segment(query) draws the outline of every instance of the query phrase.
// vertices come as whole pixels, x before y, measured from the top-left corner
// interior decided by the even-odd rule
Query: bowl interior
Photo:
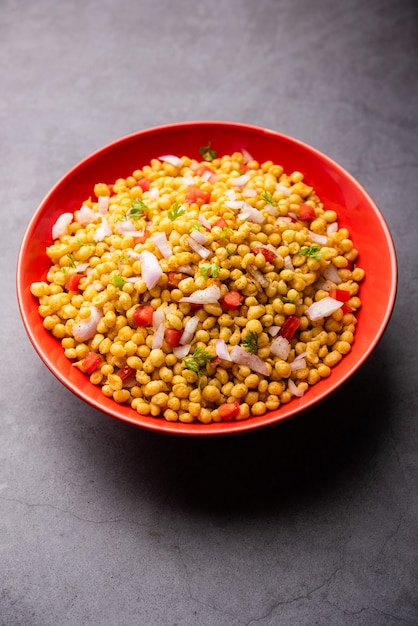
[[[151,430],[175,434],[203,436],[226,434],[248,430],[284,420],[313,405],[344,383],[350,375],[362,365],[378,343],[388,323],[395,302],[397,276],[396,257],[390,233],[379,210],[371,198],[355,179],[336,163],[310,146],[279,133],[247,125],[224,122],[192,122],[154,128],[125,137],[97,151],[72,168],[52,189],[39,206],[27,228],[20,249],[17,268],[17,295],[23,322],[31,342],[41,358],[55,376],[70,390],[89,404],[113,417]],[[367,273],[361,289],[362,307],[359,312],[354,345],[350,351],[332,372],[331,376],[315,385],[301,398],[294,398],[290,403],[264,415],[239,422],[231,422],[208,424],[187,424],[168,422],[161,418],[142,416],[129,407],[119,405],[104,396],[64,355],[60,344],[43,326],[37,310],[37,302],[30,292],[31,282],[45,279],[49,266],[49,261],[44,248],[51,243],[51,226],[62,212],[79,209],[83,201],[91,195],[95,182],[113,183],[117,178],[127,176],[154,158],[164,154],[185,155],[199,159],[199,148],[209,143],[221,155],[245,149],[258,161],[271,160],[283,166],[287,173],[296,170],[304,172],[306,183],[313,186],[326,207],[337,210],[339,225],[348,228],[355,246],[359,251],[359,264]]]

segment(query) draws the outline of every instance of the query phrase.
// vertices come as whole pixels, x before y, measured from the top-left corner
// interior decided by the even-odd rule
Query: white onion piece
[[[175,356],[179,359],[183,358],[189,354],[191,348],[191,344],[184,344],[186,345],[182,345],[173,348],[173,352]]]
[[[338,223],[336,222],[331,222],[327,227],[327,234],[334,233],[338,231],[339,229]]]
[[[124,251],[124,252],[131,257],[139,260],[141,257],[141,253],[137,252],[132,249],[128,249]]]
[[[102,310],[90,304],[90,316],[86,319],[81,319],[78,323],[74,324],[72,331],[74,337],[77,341],[81,341],[83,342],[88,340],[94,336],[96,332],[98,323],[103,316]]]
[[[196,316],[192,316],[186,323],[183,332],[179,341],[180,345],[185,345],[192,342],[191,341],[193,338],[197,328],[200,319]]]
[[[296,222],[298,221],[298,215],[297,217],[296,213],[290,211],[289,210],[288,215],[291,219],[291,221]]]
[[[227,189],[226,191],[225,189],[225,195],[228,199],[232,201],[236,199],[236,195],[235,190],[231,189]]]
[[[281,336],[277,336],[273,341],[270,347],[270,352],[274,355],[281,359],[286,361],[290,353],[291,348],[291,344],[286,338]]]
[[[178,272],[186,274],[191,275],[193,276],[195,272],[191,265],[179,265],[177,269]]]
[[[157,232],[152,235],[151,238],[164,258],[170,258],[173,254],[171,247],[169,243],[165,232]]]
[[[244,186],[250,179],[250,175],[248,172],[236,178],[231,181],[232,185],[237,186]]]
[[[103,241],[105,237],[106,237],[112,234],[112,230],[110,226],[105,217],[103,217],[101,223],[98,227],[94,234],[93,238],[95,242]]]
[[[245,162],[247,163],[254,160],[252,155],[244,148],[241,151],[241,152],[244,157]]]
[[[202,245],[203,245],[207,242],[207,238],[205,234],[200,232],[196,230],[192,232],[190,236],[198,243]]]
[[[142,277],[146,284],[148,289],[152,289],[158,282],[163,272],[158,260],[155,255],[151,252],[146,250],[141,253],[141,269]]]
[[[276,186],[276,191],[282,192],[285,196],[287,196],[291,195],[291,189],[279,183]]]
[[[207,218],[201,213],[199,213],[198,219],[201,224],[206,228],[209,230],[211,230],[211,225]]]
[[[227,348],[227,346],[224,340],[222,339],[217,339],[216,342],[215,347],[217,356],[222,359],[225,360],[231,361],[231,357]]]
[[[264,274],[250,265],[248,265],[247,268],[247,272],[259,283],[262,288],[266,288],[269,284],[269,280],[264,276]]]
[[[245,188],[242,190],[242,194],[247,197],[256,197],[257,193],[256,189],[249,188]]]
[[[67,233],[67,229],[73,220],[73,213],[67,212],[60,215],[52,227],[52,237],[54,240]]]
[[[315,243],[322,245],[327,245],[328,241],[328,236],[315,233],[313,231],[309,231],[309,236],[311,240]]]
[[[182,167],[183,165],[183,160],[179,157],[174,155],[168,154],[170,155],[163,155],[159,157],[158,157],[160,161],[169,163],[170,164],[177,167]]]
[[[98,218],[98,214],[89,207],[84,204],[76,214],[77,221],[84,226],[92,223]]]
[[[187,186],[193,186],[195,183],[194,177],[190,176],[188,176],[182,178],[182,183]]]
[[[218,302],[220,298],[221,294],[220,288],[215,284],[213,284],[208,287],[204,289],[197,290],[189,296],[185,296],[180,299],[180,302],[186,302],[198,304],[209,304]]]
[[[126,236],[130,236],[137,237],[143,236],[144,232],[144,228],[139,230],[134,227],[132,223],[128,218],[124,220],[116,223],[115,226],[115,230],[120,234]]]
[[[83,272],[89,268],[89,263],[87,262],[83,263],[78,263],[75,268],[77,273],[82,272]]]
[[[281,326],[273,325],[268,328],[267,327],[267,332],[270,336],[275,337],[276,337],[279,332],[281,328]]]
[[[164,323],[161,323],[158,327],[152,338],[152,349],[161,349],[163,343],[165,328]]]
[[[152,199],[158,199],[159,197],[159,188],[157,187],[151,187],[149,190],[149,198]]]
[[[159,308],[154,311],[154,312],[152,316],[152,325],[155,331],[156,330],[157,330],[161,324],[165,323],[165,313],[163,309]]]
[[[321,290],[329,292],[334,286],[333,282],[323,278],[319,278],[313,285],[316,291]]]
[[[305,312],[305,315],[312,321],[316,321],[324,317],[327,317],[331,315],[341,307],[343,303],[329,296],[327,296],[320,300],[315,302],[311,305],[308,308]]]
[[[244,365],[248,366],[251,369],[265,376],[269,375],[270,371],[265,362],[261,358],[254,354],[248,352],[236,344],[232,349],[230,355],[231,361],[237,364]]]
[[[103,290],[104,288],[104,286],[99,280],[95,281],[90,285],[95,291],[99,292]],[[129,280],[128,278],[127,280]]]
[[[244,205],[244,201],[242,200],[229,200],[224,203],[227,207],[232,209],[235,210],[242,209]]]
[[[277,251],[276,249],[267,245],[263,244],[259,243],[261,244],[257,244],[256,247],[259,248],[265,249],[271,252],[276,256],[279,257],[281,256]]]
[[[206,182],[210,180],[211,180],[214,175],[214,173],[209,170],[205,170],[201,176],[201,179]]]
[[[131,276],[133,277],[129,277],[125,279],[127,281],[125,282],[133,283],[137,282],[140,278],[141,277],[135,276]]]
[[[189,246],[203,258],[207,258],[211,255],[211,251],[203,246],[197,242],[191,237],[188,237],[187,241]]]
[[[253,207],[247,203],[243,202],[242,212],[240,213],[238,217],[247,220],[257,223],[261,223],[265,221],[265,218],[259,210]]]
[[[338,270],[335,265],[331,262],[330,262],[324,270],[323,269],[322,275],[324,278],[333,282],[336,284],[341,284],[342,280],[339,275]]]
[[[98,212],[103,215],[107,213],[109,205],[109,196],[99,196],[98,199]]]
[[[306,362],[304,358],[300,358],[299,355],[294,361],[290,363],[290,367],[292,371],[296,371],[300,369],[302,369],[306,367]]]
[[[304,391],[295,384],[293,380],[289,378],[288,381],[288,389],[291,394],[297,397],[301,397],[304,395]]]
[[[276,224],[282,222],[287,223],[291,223],[292,221],[292,219],[290,217],[286,216],[279,216],[276,220],[275,222]]]
[[[264,210],[275,217],[279,216],[279,212],[277,209],[277,208],[270,204],[266,204],[263,208],[263,210]]]
[[[284,268],[290,270],[294,271],[294,268],[290,255],[287,255],[283,258],[284,262]]]

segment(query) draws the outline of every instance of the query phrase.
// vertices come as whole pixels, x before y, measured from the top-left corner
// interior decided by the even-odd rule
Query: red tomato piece
[[[79,284],[81,280],[81,279],[86,277],[86,275],[73,273],[68,276],[65,285],[65,289],[68,291],[79,291]]]
[[[226,228],[228,225],[226,221],[223,217],[221,217],[212,224],[212,228],[216,226],[220,227],[221,228]]]
[[[335,288],[337,289],[331,289],[329,292],[329,296],[341,302],[346,302],[350,299],[350,295],[349,291],[341,289]]]
[[[85,373],[90,375],[92,373],[96,370],[102,361],[102,356],[94,352],[88,352],[82,363],[82,367]]]
[[[231,420],[238,416],[240,410],[240,406],[238,401],[234,401],[220,406],[218,409],[219,415],[222,420],[227,421]]]
[[[289,315],[286,319],[284,323],[279,332],[279,335],[285,338],[290,341],[296,331],[299,327],[301,323],[301,319],[293,315]]]
[[[184,273],[180,272],[170,271],[167,275],[167,286],[170,288],[175,288],[179,286],[180,281],[188,277],[188,275]]]
[[[152,325],[152,321],[154,309],[151,305],[139,305],[135,310],[132,317],[135,323],[139,326],[148,326]]]
[[[146,241],[150,236],[150,232],[148,231],[144,231],[143,235],[138,236],[134,237],[134,244],[142,244],[146,242]]]
[[[127,364],[117,370],[116,375],[118,376],[124,381],[135,375],[136,371],[134,368],[130,367]]]
[[[200,203],[206,204],[210,202],[211,192],[209,191],[205,191],[199,188],[200,187],[190,186],[188,189],[185,199],[185,202],[189,203],[189,204],[202,202]]]
[[[137,181],[136,185],[141,187],[143,191],[147,191],[150,189],[151,181],[150,179],[143,177],[145,178],[142,178]]]
[[[236,310],[241,304],[244,298],[239,292],[235,291],[230,291],[225,294],[225,296],[221,299],[221,303],[229,310]]]
[[[316,214],[314,208],[307,204],[303,203],[299,205],[299,219],[302,221],[312,221],[316,218]]]
[[[276,255],[275,254],[272,249],[265,248],[261,246],[255,246],[257,247],[253,248],[253,252],[256,254],[260,253],[263,255],[267,262],[272,263],[274,260]]]
[[[203,308],[203,306],[202,304],[194,303],[189,303],[190,309],[194,311],[199,310]]]
[[[354,308],[350,306],[345,303],[344,303],[341,308],[342,311],[344,315],[348,313],[356,312]]]
[[[206,172],[210,172],[211,174],[215,174],[215,172],[212,168],[205,164],[202,164],[196,169],[195,174],[200,177]]]
[[[178,347],[180,344],[180,340],[183,333],[183,331],[181,330],[174,329],[170,329],[166,328],[165,331],[164,335],[167,342],[171,347]]]
[[[242,173],[246,173],[250,168],[245,164],[241,164],[239,167],[239,168]]]

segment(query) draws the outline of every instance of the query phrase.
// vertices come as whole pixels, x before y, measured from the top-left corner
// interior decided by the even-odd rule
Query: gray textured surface
[[[411,0],[318,0],[230,0],[224,2],[149,0],[89,0],[69,2],[0,0],[0,161],[2,274],[0,480],[0,623],[4,626],[148,625],[257,626],[289,625],[386,626],[418,624],[418,522],[417,331],[416,235],[418,224],[418,6]],[[46,192],[76,162],[109,141],[139,129],[170,122],[207,118],[249,122],[293,135],[328,154],[355,175],[377,201],[393,233],[400,269],[398,298],[392,320],[376,352],[350,383],[318,408],[278,427],[237,438],[197,441],[158,436],[121,424],[84,405],[52,376],[33,351],[20,322],[13,290],[16,254],[27,223]]]

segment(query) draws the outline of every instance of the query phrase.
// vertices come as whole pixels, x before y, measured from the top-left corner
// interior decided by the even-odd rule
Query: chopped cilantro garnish
[[[136,199],[132,201],[131,207],[127,214],[128,217],[134,222],[142,217],[143,217],[143,212],[148,209],[148,206],[140,199]]]
[[[294,304],[296,303],[296,299],[294,299],[288,298],[283,296],[282,299],[283,303],[290,303]]]
[[[256,353],[258,349],[258,335],[257,333],[253,331],[249,331],[245,338],[244,338],[242,342],[246,351],[252,353]]]
[[[264,191],[262,195],[262,198],[266,203],[267,204],[274,206],[278,206],[278,202],[274,200],[273,201],[273,196],[271,192]]]
[[[212,360],[212,355],[207,351],[199,347],[197,347],[194,351],[191,356],[183,358],[183,361],[186,368],[192,371],[197,374],[199,381],[199,387],[200,385],[200,379],[206,364]]]
[[[95,246],[96,244],[96,242],[83,242],[81,239],[77,238],[76,239],[76,240],[80,248],[84,246]]]
[[[76,267],[76,264],[74,260],[73,255],[70,251],[68,254],[67,252],[67,256],[69,260],[68,266],[74,268]]]
[[[305,256],[313,258],[317,260],[319,260],[322,256],[322,254],[320,246],[315,244],[316,245],[308,246],[304,247],[299,250],[299,254]]]
[[[223,227],[220,236],[220,238],[224,239],[225,238],[233,232],[233,231],[231,228],[227,227]]]
[[[126,282],[126,280],[119,274],[115,274],[112,278],[112,284],[117,288],[122,289]]]
[[[233,251],[229,248],[227,246],[226,251],[229,259],[233,254]]]
[[[199,153],[203,158],[205,160],[209,162],[214,160],[217,156],[217,152],[211,147],[211,142],[209,141],[207,146],[204,146],[199,149]]]
[[[185,211],[181,204],[177,202],[175,202],[167,213],[168,218],[172,221],[174,221],[179,217],[185,214]]]
[[[200,229],[201,224],[197,221],[193,221],[190,227],[190,232],[196,231]]]
[[[209,278],[209,275],[214,278],[217,278],[219,274],[221,268],[214,262],[210,263],[207,263],[201,264],[199,268],[201,273],[204,278]]]

